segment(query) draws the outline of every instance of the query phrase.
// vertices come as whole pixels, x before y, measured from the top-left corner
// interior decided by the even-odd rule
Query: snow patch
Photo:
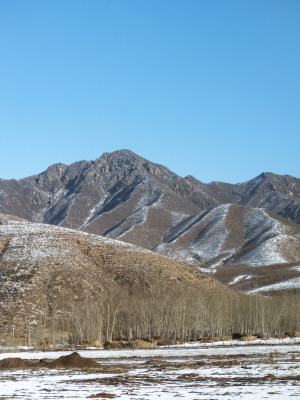
[[[173,259],[177,261],[186,263],[190,264],[194,264],[196,260],[195,259],[191,254],[189,250],[177,250],[168,247],[168,244],[162,244],[153,249],[153,251],[164,255],[169,258]]]
[[[53,227],[51,226],[40,224],[34,224],[26,222],[9,221],[9,223],[5,223],[0,226],[0,234],[3,235],[10,236],[11,238],[8,246],[9,250],[2,255],[2,261],[7,261],[14,262],[17,260],[24,263],[28,261],[33,262],[44,260],[54,257],[62,257],[72,250],[65,243],[63,247],[59,238],[52,237],[52,241],[49,241],[49,234],[53,233]]]
[[[189,217],[189,215],[184,213],[171,212],[170,215],[170,227],[173,228]]]
[[[159,188],[154,186],[153,188],[151,185],[151,181],[148,185],[148,190],[144,192],[140,199],[135,206],[133,212],[136,212],[145,207],[156,207],[160,202],[163,196],[163,194]]]
[[[196,255],[200,262],[207,262],[217,257],[220,253],[223,245],[228,235],[228,232],[225,226],[225,221],[230,205],[226,204],[216,207],[207,214],[206,214],[202,220],[205,225],[203,229],[199,233],[197,237],[190,246],[192,253]]]
[[[300,266],[293,266],[295,267],[291,267],[290,269],[295,270],[300,272]]]
[[[233,285],[242,280],[248,280],[252,278],[254,276],[250,274],[247,275],[240,275],[236,277],[231,281],[227,284],[232,285]]]
[[[64,256],[73,252],[73,247],[66,242],[67,235],[59,236],[63,233],[78,237],[88,237],[90,242],[95,245],[103,245],[108,244],[121,247],[129,252],[136,251],[146,253],[152,253],[150,250],[144,249],[134,245],[117,240],[95,235],[80,231],[75,231],[70,229],[44,224],[8,220],[3,222],[0,226],[0,237],[9,237],[10,239],[7,250],[2,256],[2,261],[18,263],[33,263],[49,259],[58,258],[60,261]]]
[[[102,205],[103,205],[106,200],[108,196],[105,196],[107,197],[103,197],[98,203],[97,202],[94,206],[89,212],[89,213],[88,217],[84,220],[83,224],[77,229],[80,230],[86,227],[94,218],[96,214],[100,209]]]
[[[281,255],[279,245],[283,243],[286,240],[291,238],[285,233],[284,227],[280,222],[272,218],[262,209],[248,209],[245,215],[245,240],[247,244],[254,248],[243,255],[233,260],[231,264],[244,264],[252,266],[257,266],[277,264],[285,263],[288,261]]]
[[[121,227],[125,224],[124,223],[128,223],[131,225],[126,229],[125,229],[119,234],[117,234],[117,237],[120,238],[122,237],[129,232],[133,230],[136,226],[137,225],[146,222],[149,208],[149,206],[145,206],[143,207],[132,215],[127,218],[124,222],[120,227]]]
[[[110,229],[108,235],[112,234],[114,237],[121,238],[128,233],[134,229],[136,225],[145,223],[147,220],[149,209],[153,207],[157,207],[161,201],[163,194],[156,188],[151,188],[150,186],[151,192],[147,192],[143,194],[139,201],[134,208],[133,213],[114,227]]]
[[[34,214],[34,221],[38,222],[42,222],[46,213],[63,197],[67,195],[68,191],[64,188],[59,189],[54,195],[49,195],[49,193],[41,189],[37,186],[35,186],[34,189],[35,192],[39,192],[45,199],[45,201],[47,205],[37,213]]]
[[[5,196],[5,191],[4,190],[0,190],[0,201],[2,201],[4,196]]]
[[[296,289],[300,288],[300,278],[298,277],[299,278],[294,278],[289,280],[273,284],[264,286],[245,292],[246,294],[250,294],[262,292],[266,292],[276,290],[287,290]]]

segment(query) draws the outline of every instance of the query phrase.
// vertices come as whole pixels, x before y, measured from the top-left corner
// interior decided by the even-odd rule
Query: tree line
[[[205,337],[223,337],[237,331],[251,335],[259,333],[268,336],[278,335],[286,331],[300,330],[300,295],[295,293],[272,297],[253,295],[246,295],[234,292],[224,292],[219,293],[206,291],[202,292],[198,290],[185,287],[173,287],[161,285],[150,292],[142,289],[131,292],[121,287],[116,287],[100,295],[96,298],[87,296],[79,302],[72,300],[68,297],[57,299],[48,308],[48,312],[43,321],[38,324],[35,330],[36,337],[48,335],[48,339],[53,343],[57,337],[71,337],[79,344],[91,339],[96,339],[102,342],[109,340],[130,340],[140,338],[161,338],[172,341],[186,341],[195,340]]]

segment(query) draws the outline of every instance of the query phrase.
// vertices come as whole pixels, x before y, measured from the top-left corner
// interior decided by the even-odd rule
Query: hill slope
[[[11,329],[12,324],[17,326],[19,331],[25,331],[28,321],[36,320],[39,326],[58,312],[65,314],[64,309],[73,314],[83,303],[87,303],[111,296],[113,300],[121,300],[123,296],[142,292],[144,297],[149,293],[157,294],[160,290],[187,287],[206,294],[212,290],[225,291],[229,290],[214,280],[188,266],[136,246],[98,236],[49,225],[12,220],[0,213],[0,282],[1,286],[0,303],[1,326],[0,333]]]

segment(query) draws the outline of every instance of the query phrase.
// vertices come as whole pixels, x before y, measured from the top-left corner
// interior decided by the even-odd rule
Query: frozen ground
[[[284,341],[272,341],[242,345],[220,343],[212,345],[198,344],[160,348],[156,350],[128,350],[124,351],[108,350],[88,350],[79,352],[81,356],[94,358],[101,364],[122,368],[123,373],[107,374],[84,371],[54,370],[0,371],[0,399],[85,399],[98,394],[98,399],[108,395],[126,400],[133,399],[141,400],[196,399],[204,400],[271,399],[293,399],[300,398],[300,377],[299,372],[300,340],[286,340]],[[25,353],[1,353],[0,358],[13,357],[21,357],[27,359],[56,358],[65,353],[59,352],[43,353],[37,352]]]

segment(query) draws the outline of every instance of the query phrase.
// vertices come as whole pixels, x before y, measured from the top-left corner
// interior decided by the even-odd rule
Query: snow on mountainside
[[[14,215],[25,219],[79,230],[120,240],[152,250],[189,263],[205,271],[214,272],[216,278],[228,284],[241,275],[253,275],[252,279],[240,279],[232,286],[241,290],[251,289],[251,285],[259,286],[258,279],[263,279],[262,284],[271,284],[275,278],[279,281],[293,275],[289,267],[299,263],[299,226],[290,222],[300,223],[300,180],[289,176],[281,176],[270,173],[263,173],[250,181],[234,185],[220,182],[205,184],[190,176],[181,178],[164,166],[152,163],[128,150],[121,150],[111,153],[105,153],[95,161],[80,161],[69,166],[62,164],[52,165],[43,173],[20,180],[0,181],[0,212]],[[253,267],[259,267],[265,277],[252,273]],[[244,270],[251,267],[251,271]]]
[[[263,294],[266,292],[271,292],[283,290],[291,290],[300,289],[300,278],[298,277],[296,278],[290,279],[288,280],[273,284],[260,287],[248,291],[247,293],[250,294],[254,294],[260,293],[258,294]]]
[[[222,282],[241,290],[255,289],[267,283],[279,283],[290,277],[300,280],[299,270],[292,266],[300,260],[300,227],[295,224],[286,224],[285,220],[280,218],[276,215],[261,209],[232,205],[221,205],[209,210],[203,211],[172,228],[170,232],[164,237],[164,242],[156,250],[171,257],[197,265],[205,272],[211,273]],[[299,288],[298,283],[285,288]],[[280,289],[280,285],[274,286],[274,290]]]

